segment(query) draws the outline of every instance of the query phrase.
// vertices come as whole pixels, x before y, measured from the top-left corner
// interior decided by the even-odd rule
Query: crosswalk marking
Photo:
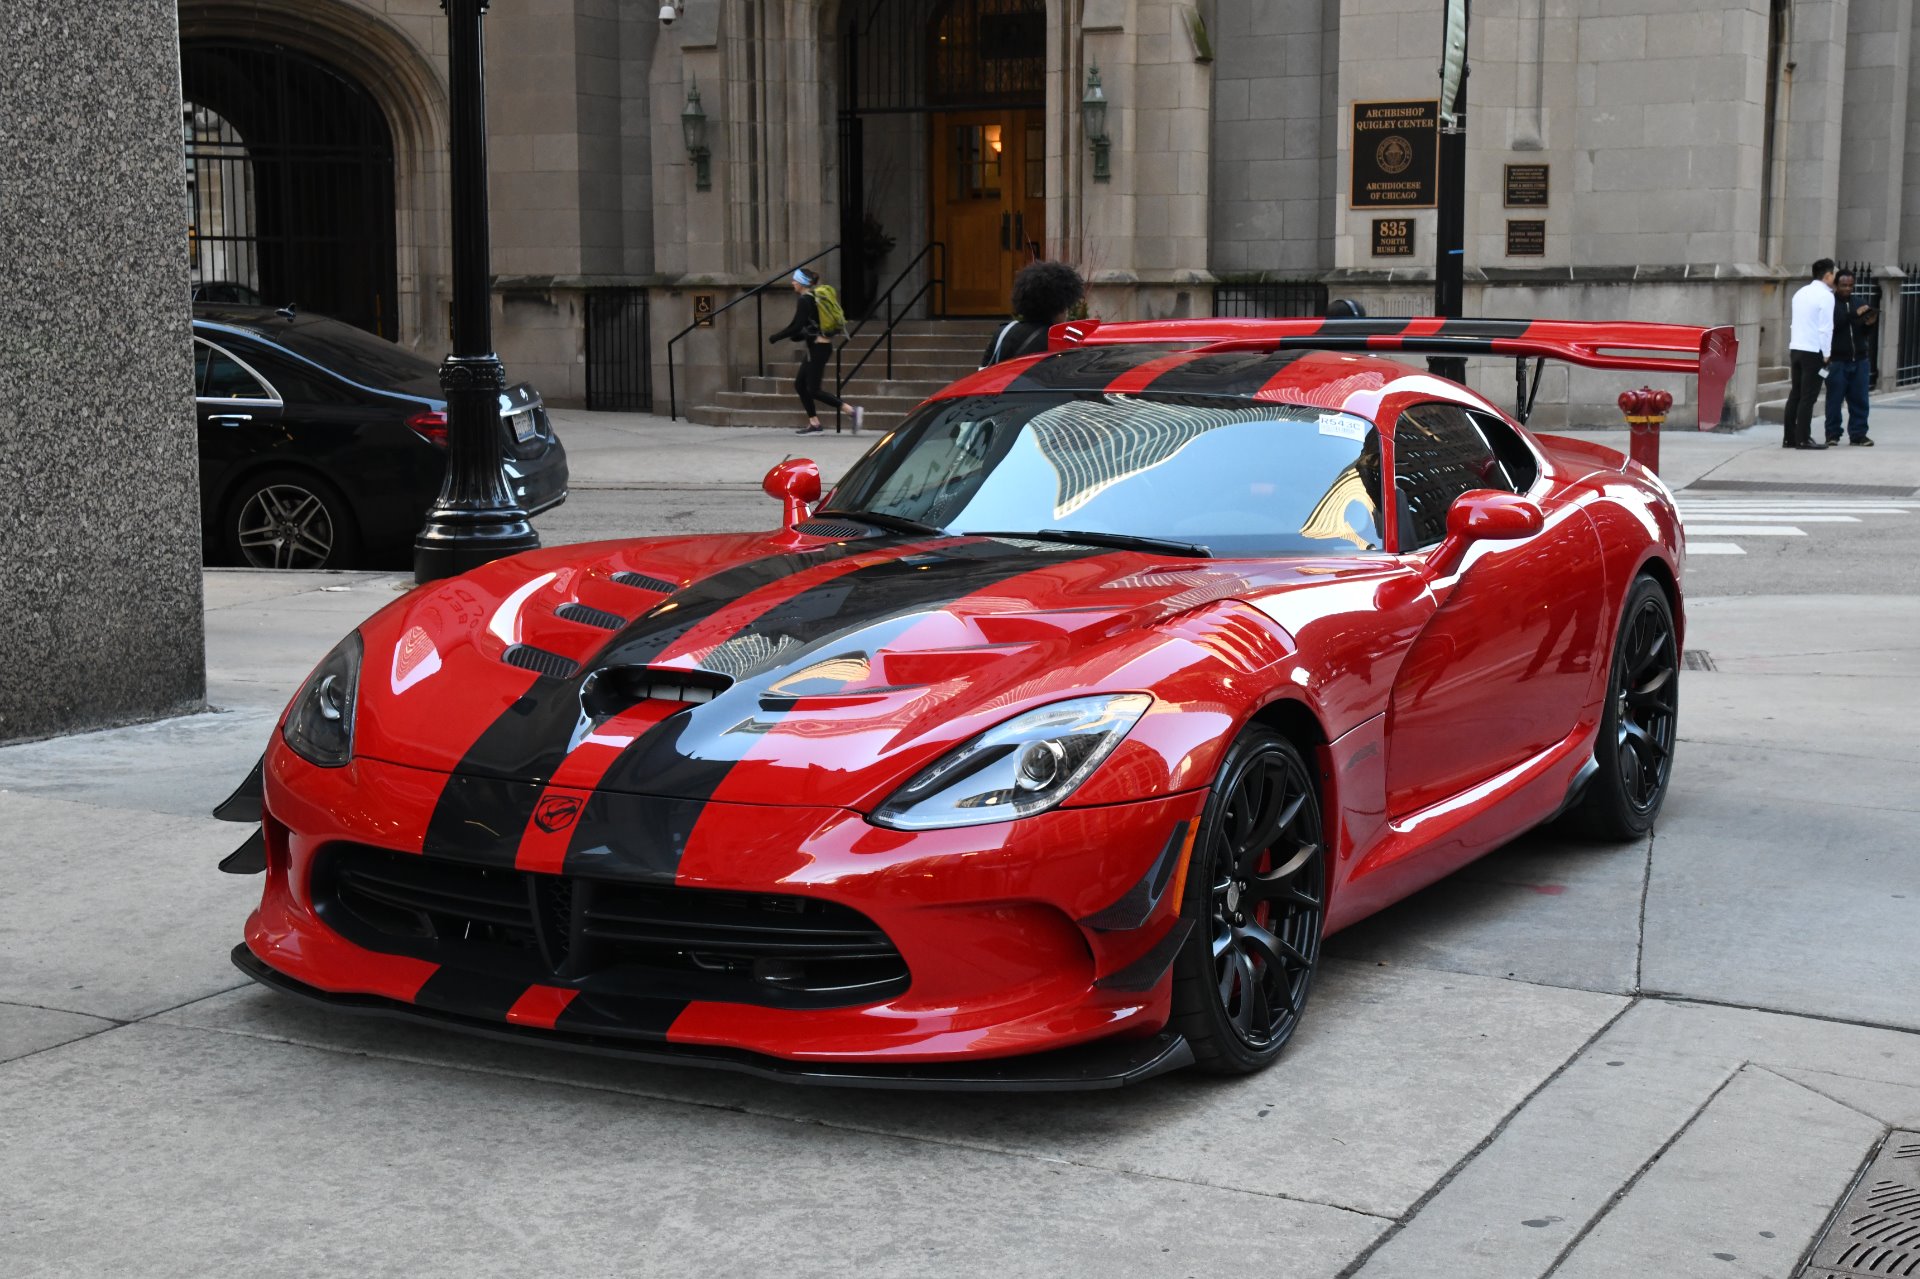
[[[1772,496],[1725,494],[1690,494],[1683,492],[1677,496],[1682,523],[1689,538],[1805,538],[1812,526],[1858,524],[1880,517],[1898,518],[1920,512],[1920,499],[1823,497],[1813,494]],[[1733,541],[1689,540],[1688,556],[1745,555],[1745,548]]]
[[[1686,525],[1688,533],[1704,536],[1775,536],[1805,537],[1805,530],[1795,526],[1746,524],[1742,525]]]

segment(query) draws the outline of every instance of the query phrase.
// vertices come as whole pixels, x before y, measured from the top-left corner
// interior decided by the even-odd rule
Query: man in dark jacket
[[[1871,446],[1875,442],[1868,437],[1869,390],[1874,326],[1878,322],[1876,309],[1852,297],[1855,283],[1852,273],[1840,272],[1834,279],[1834,316],[1825,411],[1825,431],[1828,444],[1838,445],[1842,432],[1842,402],[1847,406],[1847,434],[1853,446]]]
[[[1066,320],[1072,307],[1084,297],[1086,284],[1077,271],[1063,263],[1050,261],[1032,262],[1016,274],[1012,290],[1013,320],[1001,328],[982,356],[981,368],[1023,356],[1042,353],[1047,349],[1048,331],[1052,325]]]

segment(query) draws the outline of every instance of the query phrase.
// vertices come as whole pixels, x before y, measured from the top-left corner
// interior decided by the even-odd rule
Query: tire
[[[1326,890],[1323,826],[1314,772],[1292,741],[1269,729],[1255,725],[1240,733],[1223,761],[1201,820],[1183,890],[1181,916],[1195,923],[1175,963],[1172,1024],[1191,1044],[1198,1069],[1220,1075],[1248,1075],[1274,1062],[1300,1020],[1319,956]]]
[[[353,566],[359,551],[357,526],[346,500],[331,484],[311,472],[280,468],[252,476],[241,485],[227,505],[222,524],[225,549],[234,562],[246,567],[286,569],[338,569]]]
[[[1566,824],[1575,832],[1597,840],[1623,843],[1644,837],[1652,828],[1668,789],[1677,737],[1679,654],[1671,606],[1662,587],[1648,576],[1638,576],[1627,593],[1613,650],[1605,704],[1594,756],[1597,767],[1580,798],[1569,811]]]

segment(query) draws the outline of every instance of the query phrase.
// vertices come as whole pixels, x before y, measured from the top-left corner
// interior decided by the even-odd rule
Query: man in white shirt
[[[1827,445],[1811,438],[1810,425],[1814,406],[1823,389],[1821,374],[1830,354],[1834,323],[1834,294],[1835,262],[1824,257],[1811,265],[1811,281],[1799,289],[1792,298],[1789,344],[1790,391],[1785,414],[1783,447],[1822,451]]]

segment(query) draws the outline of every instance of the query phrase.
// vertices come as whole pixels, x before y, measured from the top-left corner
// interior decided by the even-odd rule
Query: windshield
[[[858,462],[823,505],[823,509],[873,512],[958,532],[1058,529],[1149,537],[1207,546],[1215,556],[1334,554],[1378,549],[1379,441],[1372,424],[1349,414],[1207,396],[1061,395],[1019,394],[963,398],[926,405]]]

